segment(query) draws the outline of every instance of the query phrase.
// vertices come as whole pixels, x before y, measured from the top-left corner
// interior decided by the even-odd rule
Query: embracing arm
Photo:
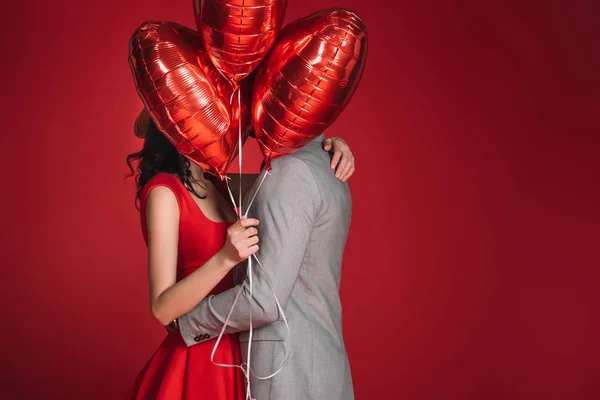
[[[208,294],[227,274],[238,262],[257,250],[256,243],[249,244],[255,240],[243,241],[249,239],[253,231],[247,231],[244,236],[230,236],[224,247],[211,258],[201,267],[185,278],[177,282],[177,267],[180,213],[176,197],[168,187],[158,186],[150,191],[147,202],[146,215],[148,238],[148,271],[151,312],[155,319],[164,326],[190,310]],[[240,231],[242,222],[237,222],[234,226]],[[245,224],[252,225],[254,221],[248,219]]]
[[[270,281],[281,304],[284,309],[300,270],[309,242],[313,224],[320,200],[317,186],[311,171],[305,162],[292,156],[279,164],[265,180],[251,211],[254,217],[263,219],[260,230],[261,248],[257,254],[267,273],[253,263],[253,288],[251,294],[247,277],[242,284],[229,290],[201,301],[196,307],[179,319],[179,325],[182,336],[188,346],[218,335],[222,328],[224,319],[230,309],[241,285],[242,293],[230,318],[226,331],[228,333],[245,331],[249,329],[249,315],[252,311],[253,327],[259,327],[276,321],[280,316],[268,282]]]
[[[354,156],[348,144],[340,137],[331,137],[323,140],[323,150],[328,152],[332,155],[330,166],[331,170],[335,170],[335,177],[342,182],[346,182],[353,174],[355,170],[355,161]]]

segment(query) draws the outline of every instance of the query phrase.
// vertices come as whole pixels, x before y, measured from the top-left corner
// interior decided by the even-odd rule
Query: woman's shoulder
[[[151,197],[151,193],[155,193],[152,201],[155,205],[154,210],[167,210],[174,205],[173,196],[178,208],[181,209],[182,194],[182,190],[186,190],[176,175],[168,173],[158,173],[149,179],[143,187],[139,199],[139,208],[143,229],[146,229],[147,207]],[[163,188],[162,192],[157,188]],[[172,192],[172,197],[168,192]]]
[[[149,189],[155,186],[160,185],[171,186],[176,187],[180,187],[182,184],[179,178],[174,174],[162,172],[155,175],[145,184],[143,189]]]
[[[152,189],[160,186],[164,186],[172,190],[177,198],[181,192],[183,185],[177,176],[173,174],[169,173],[158,173],[151,178],[144,186],[142,189],[141,195],[142,199],[146,199]]]

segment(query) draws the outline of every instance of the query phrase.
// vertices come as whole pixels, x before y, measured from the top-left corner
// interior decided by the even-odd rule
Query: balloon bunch
[[[253,128],[268,170],[273,159],[293,152],[323,133],[337,118],[353,95],[364,69],[367,51],[367,30],[359,16],[352,11],[340,8],[325,9],[299,19],[282,28],[287,0],[195,0],[194,9],[197,31],[172,22],[148,21],[137,28],[130,40],[129,61],[138,93],[155,125],[175,145],[179,152],[202,167],[204,171],[224,179],[227,169]]]

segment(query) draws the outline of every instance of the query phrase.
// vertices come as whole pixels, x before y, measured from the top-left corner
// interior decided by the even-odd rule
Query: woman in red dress
[[[202,169],[179,154],[176,149],[150,122],[146,130],[143,150],[127,157],[128,164],[135,176],[143,236],[148,248],[148,269],[151,310],[155,319],[170,332],[135,380],[129,399],[142,400],[156,399],[211,400],[241,400],[245,398],[244,378],[240,369],[214,366],[210,358],[216,338],[188,348],[175,326],[175,320],[190,310],[205,297],[233,287],[232,268],[258,250],[257,219],[244,219],[236,222],[236,215],[210,177],[204,175]],[[346,180],[353,172],[353,157],[344,141],[333,137],[325,146],[324,151],[334,150],[332,167],[339,179]],[[224,335],[214,356],[215,362],[240,366],[242,359],[237,335]],[[256,176],[246,176],[243,187],[249,187]]]

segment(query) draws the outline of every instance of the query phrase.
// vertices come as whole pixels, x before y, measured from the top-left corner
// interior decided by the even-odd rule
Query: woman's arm
[[[151,312],[155,319],[164,326],[188,312],[206,296],[226,275],[229,270],[258,250],[258,240],[256,228],[244,229],[258,224],[258,220],[244,219],[231,226],[228,231],[228,238],[223,248],[198,269],[177,283],[177,269],[179,220],[180,216],[178,204],[173,192],[166,187],[159,186],[150,191],[147,202],[148,258],[149,285]]]
[[[323,145],[323,150],[331,153],[332,157],[330,166],[332,170],[335,170],[335,177],[342,182],[346,182],[353,174],[355,170],[355,163],[354,156],[348,144],[340,137],[331,137],[324,140]]]

